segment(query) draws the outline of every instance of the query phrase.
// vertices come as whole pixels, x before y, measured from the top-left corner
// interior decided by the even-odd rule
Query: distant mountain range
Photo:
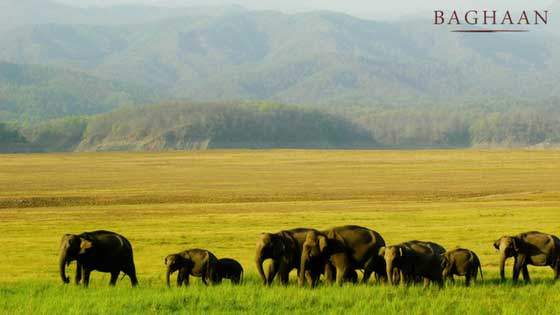
[[[0,62],[0,121],[16,119],[23,121],[35,121],[56,118],[73,115],[89,115],[109,111],[120,105],[133,104],[139,104],[156,100],[157,96],[153,90],[125,83],[100,79],[84,73],[46,66],[34,65],[23,65]]]
[[[289,15],[271,11],[249,11],[237,6],[185,8],[130,6],[84,9],[42,0],[5,0],[0,3],[0,152],[96,150],[173,150],[177,149],[305,147],[318,148],[439,148],[476,146],[555,147],[560,143],[560,21],[551,13],[551,24],[524,34],[457,34],[423,20],[384,22],[365,20],[334,12],[315,12]],[[282,107],[278,103],[297,105]]]
[[[331,12],[318,12],[290,15],[273,12],[255,12],[236,7],[181,9],[138,7],[122,7],[87,9],[73,8],[43,0],[4,1],[0,11],[13,19],[3,19],[0,41],[0,60],[16,64],[46,65],[53,71],[70,71],[125,86],[142,86],[167,99],[187,99],[199,101],[268,100],[286,103],[344,105],[366,104],[403,105],[483,102],[490,98],[509,98],[515,100],[536,100],[560,97],[560,37],[540,30],[527,34],[482,35],[478,34],[456,34],[432,26],[429,21],[375,22]]]

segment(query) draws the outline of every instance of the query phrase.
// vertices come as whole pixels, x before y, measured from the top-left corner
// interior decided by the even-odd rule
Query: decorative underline
[[[511,33],[530,32],[529,30],[525,30],[497,29],[478,29],[476,30],[451,30],[451,32],[468,33],[507,33],[507,32]]]

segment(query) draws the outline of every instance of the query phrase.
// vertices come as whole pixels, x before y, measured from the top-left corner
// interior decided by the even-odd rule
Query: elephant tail
[[[470,254],[473,256],[471,258],[474,263],[475,268],[474,273],[475,279],[478,272],[479,274],[480,272],[481,281],[483,281],[483,274],[480,260],[477,255],[474,252]]]
[[[483,273],[480,261],[477,259],[478,261],[478,268],[480,273],[481,281],[484,281],[483,277]]]

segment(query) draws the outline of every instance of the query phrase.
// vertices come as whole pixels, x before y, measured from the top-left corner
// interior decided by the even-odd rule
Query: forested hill
[[[429,21],[414,20],[386,22],[364,20],[333,12],[286,14],[270,11],[249,11],[236,6],[178,9],[132,6],[91,9],[75,8],[44,0],[0,0],[0,152],[99,150],[170,150],[175,149],[305,147],[314,148],[354,148],[557,147],[560,142],[560,39],[556,24],[525,34],[455,34],[443,28],[434,28]],[[273,104],[298,104],[292,107]]]
[[[87,115],[105,112],[109,111],[121,105],[132,104],[139,104],[156,100],[156,91],[123,83],[119,83],[100,79],[84,73],[67,70],[55,69],[47,66],[31,65],[19,65],[0,61],[0,121],[16,120],[20,122],[47,120],[72,115]]]
[[[270,104],[223,105],[213,104],[194,104],[176,103],[132,109],[123,109],[91,119],[77,150],[84,151],[203,149],[216,148],[376,148],[375,142],[366,130],[339,117],[317,111]]]
[[[35,13],[43,18],[36,22],[23,25],[14,22],[11,29],[0,32],[0,60],[20,64],[37,64],[83,72],[104,80],[149,87],[169,99],[187,99],[199,101],[265,100],[291,104],[362,105],[399,105],[434,104],[452,106],[459,103],[507,97],[527,101],[560,96],[560,38],[543,29],[526,34],[490,34],[481,36],[451,33],[445,28],[436,28],[428,21],[419,20],[388,22],[371,21],[331,12],[314,12],[291,15],[268,11],[249,11],[238,8],[216,9],[216,14],[210,15],[211,10],[170,12],[166,9],[154,10],[154,18],[140,21],[142,8],[123,10],[106,8],[103,17],[122,16],[119,24],[116,17],[108,22],[85,17],[80,8],[66,19],[55,13],[70,9],[49,9],[50,14],[42,14],[30,5],[28,11],[19,11],[13,14]],[[42,2],[35,0],[11,1],[19,3]],[[3,8],[15,10],[18,4]]]
[[[127,107],[94,116],[70,116],[18,128],[0,123],[0,152],[96,151],[197,150],[217,148],[292,148],[354,149],[369,148],[395,149],[410,148],[467,148],[471,147],[494,148],[560,148],[560,108],[553,102],[541,105],[519,105],[505,109],[501,105],[485,106],[466,105],[452,109],[440,106],[417,108],[371,107],[347,107],[311,108],[288,106],[271,103],[235,103],[223,104],[175,102],[141,107]]]

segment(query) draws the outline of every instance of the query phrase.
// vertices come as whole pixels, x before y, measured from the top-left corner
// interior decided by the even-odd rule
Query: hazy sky
[[[546,9],[554,3],[558,3],[560,0],[55,0],[69,4],[85,6],[97,5],[130,4],[144,4],[168,6],[199,6],[237,4],[252,9],[260,10],[267,9],[277,10],[289,13],[316,10],[329,10],[343,12],[356,16],[379,19],[384,18],[393,19],[401,16],[426,14],[436,9],[496,9],[500,10],[511,9]]]

